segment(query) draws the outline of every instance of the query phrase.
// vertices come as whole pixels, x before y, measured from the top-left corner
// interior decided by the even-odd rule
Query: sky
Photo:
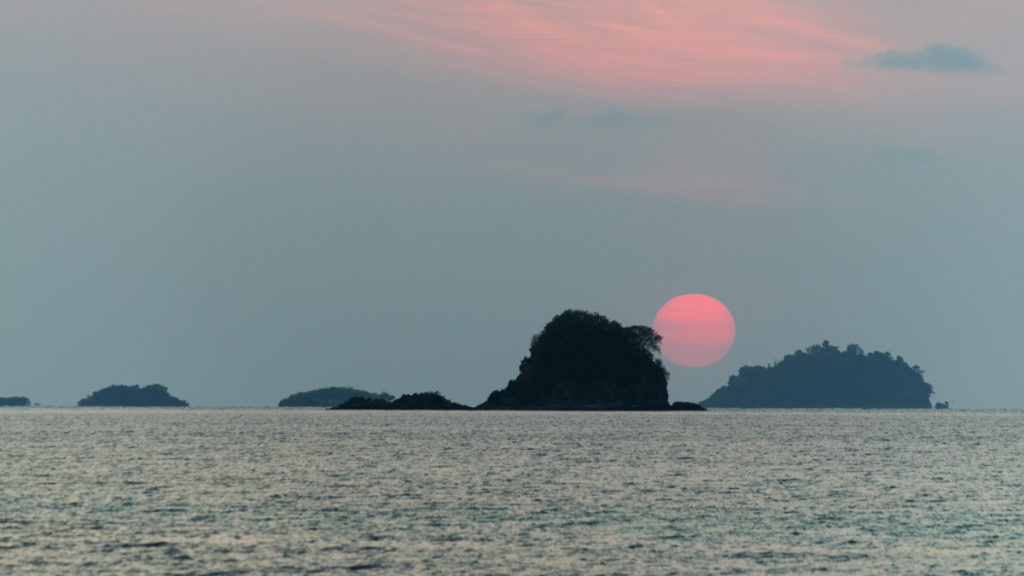
[[[105,385],[159,383],[194,406],[270,406],[294,392],[338,385],[396,394],[435,390],[458,402],[477,405],[515,376],[533,335],[563,309],[593,310],[625,325],[650,325],[659,307],[678,294],[707,293],[727,305],[735,318],[736,340],[724,359],[706,368],[670,367],[670,400],[703,401],[743,365],[767,364],[821,341],[889,352],[923,368],[936,396],[958,408],[1024,408],[1021,358],[1024,276],[1018,252],[1024,241],[1024,73],[1023,3],[1015,0],[643,0],[631,2],[548,0],[7,0],[0,34],[0,396],[23,395],[42,405],[70,405]]]

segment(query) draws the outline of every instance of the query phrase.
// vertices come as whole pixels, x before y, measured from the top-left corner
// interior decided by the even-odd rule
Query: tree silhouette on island
[[[873,352],[866,354],[855,344],[851,344],[842,352],[827,341],[788,355],[780,362],[767,366],[744,366],[702,404],[709,407],[762,408],[863,408],[867,409],[902,408],[931,408],[932,386],[925,381],[921,367],[908,365],[901,356],[894,357],[888,352]]]
[[[361,397],[367,399],[389,401],[394,400],[393,396],[385,392],[375,393],[348,387],[327,387],[304,392],[295,393],[280,401],[278,407],[333,407],[341,404],[352,398]]]
[[[30,406],[31,404],[30,400],[26,397],[14,396],[16,397],[0,397],[0,407],[19,407]]]
[[[495,391],[476,409],[489,410],[704,410],[700,405],[680,402],[669,405],[666,368],[657,356],[660,338],[651,328],[643,326],[626,327],[599,314],[577,310],[568,310],[556,316],[532,339],[528,355],[521,361],[519,374],[504,389]],[[436,392],[404,395],[393,402],[354,398],[336,408],[342,409],[470,409],[449,401]]]
[[[165,386],[158,384],[152,384],[146,387],[121,385],[113,385],[94,392],[78,402],[78,406],[83,407],[89,406],[98,407],[187,407],[188,403],[169,394]]]
[[[368,409],[391,410],[469,410],[471,407],[450,401],[438,392],[432,392],[416,393],[403,395],[396,399],[390,400],[378,398],[355,397],[333,408],[335,410],[357,410]]]

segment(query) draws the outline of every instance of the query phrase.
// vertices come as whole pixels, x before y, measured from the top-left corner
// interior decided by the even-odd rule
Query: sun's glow
[[[686,294],[674,298],[666,303],[657,313],[652,328],[662,337],[661,350],[663,356],[674,364],[689,367],[707,366],[719,361],[728,353],[734,341],[735,335],[735,324],[733,316],[726,306],[713,297],[701,294]]]

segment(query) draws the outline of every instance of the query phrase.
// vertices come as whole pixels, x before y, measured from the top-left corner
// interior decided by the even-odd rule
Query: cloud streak
[[[722,89],[769,85],[823,85],[827,75],[841,71],[843,62],[853,56],[881,49],[883,45],[869,38],[841,30],[802,7],[777,0],[698,0],[694,1],[638,0],[625,5],[615,0],[576,2],[569,0],[495,0],[488,2],[449,0],[442,4],[417,0],[351,0],[343,8],[323,3],[292,8],[304,16],[401,39],[415,49],[434,51],[449,62],[486,74],[522,79],[557,81],[584,87],[627,92],[669,89]]]
[[[995,69],[983,53],[957,46],[942,44],[935,44],[916,50],[888,50],[872,54],[862,60],[862,64],[869,67],[884,69],[926,71],[940,73],[984,73],[991,72]]]

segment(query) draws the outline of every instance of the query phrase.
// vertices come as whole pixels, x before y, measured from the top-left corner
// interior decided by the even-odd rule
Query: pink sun
[[[701,294],[687,294],[673,298],[661,307],[654,320],[653,329],[662,337],[661,352],[664,357],[675,364],[688,367],[699,367],[711,365],[720,360],[728,353],[734,341],[735,335],[735,323],[732,315],[726,306],[713,297]]]

